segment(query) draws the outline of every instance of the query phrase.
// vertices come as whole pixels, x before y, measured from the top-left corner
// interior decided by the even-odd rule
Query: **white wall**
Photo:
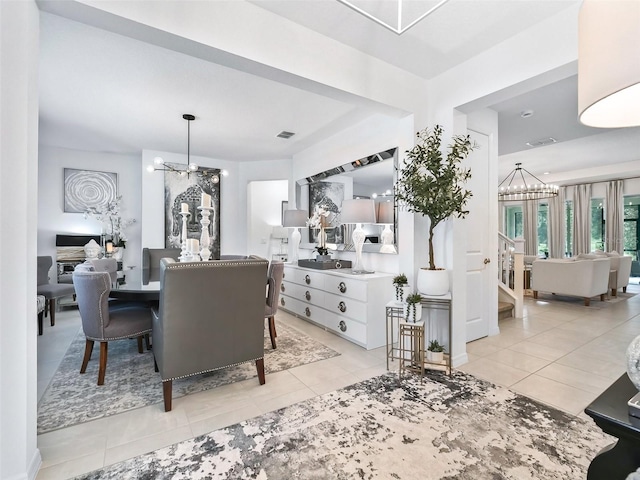
[[[114,172],[118,174],[118,194],[122,196],[121,215],[123,219],[133,219],[137,221],[126,228],[127,243],[124,252],[123,261],[126,266],[141,266],[141,235],[142,215],[141,206],[142,196],[140,188],[141,176],[139,167],[140,155],[123,155],[107,153],[81,151],[40,145],[39,155],[38,194],[38,255],[51,255],[55,263],[56,253],[55,238],[57,234],[101,234],[102,224],[94,218],[85,219],[82,213],[64,213],[64,168],[81,169]],[[55,270],[52,270],[51,279],[55,283]]]
[[[279,253],[280,239],[271,239],[273,228],[281,225],[281,213],[282,201],[288,201],[288,180],[271,180],[269,181],[253,181],[248,184],[247,189],[248,206],[247,213],[249,232],[247,240],[248,248],[247,253],[261,256],[270,260],[272,253]]]
[[[37,206],[38,138],[38,86],[37,81],[39,12],[34,1],[0,2],[0,214],[2,225],[0,232],[0,270],[4,273],[0,279],[0,478],[8,480],[34,479],[41,462],[36,433],[37,404],[36,291],[36,231],[39,214]]]

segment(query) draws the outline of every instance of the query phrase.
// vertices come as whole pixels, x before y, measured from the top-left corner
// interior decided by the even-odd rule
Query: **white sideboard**
[[[386,345],[386,327],[385,306],[394,295],[393,274],[378,273],[355,275],[335,270],[319,270],[304,268],[288,263],[284,269],[284,275],[280,295],[280,308],[299,317],[333,332],[350,341],[368,349],[377,348]]]

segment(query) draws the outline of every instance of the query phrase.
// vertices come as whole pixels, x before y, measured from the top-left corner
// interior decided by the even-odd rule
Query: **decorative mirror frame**
[[[362,158],[318,173],[296,181],[296,204],[298,209],[309,211],[310,193],[310,185],[321,182],[331,182],[331,177],[351,172],[377,164],[382,161],[392,160],[392,192],[397,180],[398,168],[398,147],[394,147]],[[394,210],[394,221],[393,225],[394,239],[394,245],[398,250],[398,207],[395,195],[393,195]],[[380,253],[381,243],[366,243],[363,247],[363,252],[372,253]],[[353,251],[353,245],[346,237],[344,243],[339,243],[336,251]],[[312,250],[317,246],[312,242],[304,242],[300,244],[300,248]],[[344,236],[348,237],[353,230],[352,226],[344,226]],[[308,232],[302,232],[302,239],[310,239],[313,237]]]

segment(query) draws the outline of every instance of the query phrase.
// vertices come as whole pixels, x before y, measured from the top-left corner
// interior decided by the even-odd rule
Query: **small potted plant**
[[[393,278],[393,283],[395,290],[395,298],[396,302],[401,303],[405,297],[405,293],[404,291],[408,286],[408,281],[406,275],[403,273],[398,275]]]
[[[422,313],[421,302],[422,296],[418,293],[413,293],[408,295],[406,299],[406,304],[404,307],[405,319],[407,322],[411,322],[416,323],[421,319]]]
[[[439,343],[438,340],[431,340],[427,349],[427,360],[431,362],[442,362],[444,359],[444,346]]]

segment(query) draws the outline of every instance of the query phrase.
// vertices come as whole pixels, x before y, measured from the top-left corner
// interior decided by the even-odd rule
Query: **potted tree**
[[[435,266],[433,240],[435,228],[442,222],[453,216],[464,218],[468,213],[465,206],[472,193],[462,187],[471,177],[471,170],[463,167],[459,164],[478,146],[471,142],[469,135],[460,135],[452,137],[452,142],[448,145],[445,157],[442,150],[442,142],[443,126],[437,125],[432,129],[427,128],[417,133],[416,145],[408,151],[405,163],[401,169],[395,187],[395,194],[400,206],[411,212],[426,216],[429,220],[428,240],[429,256],[429,267],[418,270],[417,288],[419,292],[429,295],[445,295],[449,290],[449,278],[447,270]]]
[[[408,279],[404,273],[398,275],[393,278],[393,283],[395,290],[395,297],[396,303],[402,303],[405,297],[404,292],[408,287]]]
[[[431,340],[427,349],[427,360],[431,362],[442,362],[444,359],[444,346],[439,343],[438,340]]]

